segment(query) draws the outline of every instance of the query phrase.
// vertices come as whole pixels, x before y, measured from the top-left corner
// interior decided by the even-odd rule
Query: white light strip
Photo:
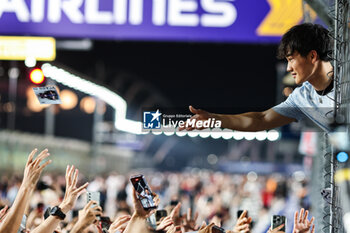
[[[142,123],[140,122],[135,121],[127,119],[119,119],[119,120],[115,122],[115,127],[119,130],[130,133],[135,134],[143,134],[142,129]]]
[[[64,70],[51,65],[45,62],[42,67],[45,76],[50,78],[56,81],[72,88],[93,96],[96,96],[111,106],[116,110],[116,121],[119,119],[123,120],[126,116],[126,112],[127,106],[126,101],[118,95],[104,87],[98,85],[74,75]]]
[[[63,69],[54,66],[46,62],[42,67],[45,76],[51,78],[57,82],[87,94],[97,97],[105,102],[115,109],[115,126],[118,130],[134,134],[146,134],[150,132],[142,132],[143,126],[141,122],[126,119],[127,102],[117,94],[102,86],[100,86],[94,83],[81,78],[68,72]],[[182,137],[186,135],[190,137],[195,137],[199,136],[203,138],[206,138],[210,136],[215,139],[222,138],[228,140],[232,138],[236,140],[244,139],[249,140],[257,139],[258,140],[267,140],[274,141],[280,139],[280,134],[278,131],[274,130],[258,132],[251,132],[247,133],[225,129],[224,130],[218,129],[198,131],[190,132],[192,131],[178,131],[178,129],[173,132],[164,132],[165,135],[170,136],[175,134],[180,137]],[[158,135],[163,133],[162,132],[155,131],[151,133]]]

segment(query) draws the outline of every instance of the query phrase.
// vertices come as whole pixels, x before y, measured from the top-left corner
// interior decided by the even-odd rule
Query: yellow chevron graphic
[[[303,18],[302,0],[267,0],[271,8],[270,11],[263,21],[257,29],[257,34],[261,36],[279,36],[283,34],[290,28],[295,25],[299,23]]]

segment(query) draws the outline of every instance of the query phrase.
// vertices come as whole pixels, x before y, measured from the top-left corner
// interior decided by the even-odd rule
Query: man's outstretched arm
[[[282,126],[290,123],[296,120],[295,119],[284,116],[276,112],[272,108],[262,112],[246,112],[248,113],[230,115],[226,114],[220,114],[210,113],[203,110],[196,109],[190,105],[190,111],[195,115],[190,119],[202,120],[206,120],[210,118],[214,118],[222,122],[222,128],[226,128],[241,131],[258,131],[270,129]],[[191,127],[187,127],[186,130],[193,130],[196,128]]]

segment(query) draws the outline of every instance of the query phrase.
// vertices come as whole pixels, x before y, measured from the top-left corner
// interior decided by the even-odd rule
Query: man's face
[[[294,53],[286,56],[286,58],[288,62],[287,71],[291,73],[297,85],[301,84],[304,82],[309,80],[312,74],[313,69],[313,65],[311,59],[311,52],[305,57],[301,56],[299,52],[295,51]]]

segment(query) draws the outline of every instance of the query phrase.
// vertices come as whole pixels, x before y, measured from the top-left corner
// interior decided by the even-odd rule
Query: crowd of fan
[[[62,233],[66,232],[75,233],[79,232],[88,233],[146,233],[150,232],[179,233],[185,232],[214,233],[226,228],[223,232],[232,233],[260,232],[269,220],[269,215],[280,211],[286,196],[286,189],[287,181],[279,180],[275,177],[258,177],[253,173],[246,176],[207,172],[187,173],[158,173],[146,175],[152,188],[154,200],[159,209],[165,209],[167,214],[159,219],[155,217],[156,209],[145,210],[142,205],[134,188],[125,176],[114,173],[105,178],[96,177],[88,184],[87,178],[79,174],[79,170],[72,165],[67,166],[65,177],[60,175],[45,174],[39,182],[42,170],[53,161],[47,159],[50,155],[46,148],[36,158],[37,148],[30,153],[24,170],[23,179],[3,176],[0,182],[0,233],[19,233],[23,232],[38,233]],[[300,206],[308,208],[307,192],[303,184],[294,183],[290,185],[298,197],[294,205],[294,222],[292,226],[292,233],[315,233],[314,217],[310,219],[308,211],[303,208],[299,211],[295,211]],[[87,200],[86,191],[92,192],[99,191],[101,197],[99,202]],[[264,232],[274,233],[280,232],[284,225],[274,228],[268,227]],[[245,210],[236,217],[236,213],[240,209]],[[50,206],[52,211],[44,211]]]

